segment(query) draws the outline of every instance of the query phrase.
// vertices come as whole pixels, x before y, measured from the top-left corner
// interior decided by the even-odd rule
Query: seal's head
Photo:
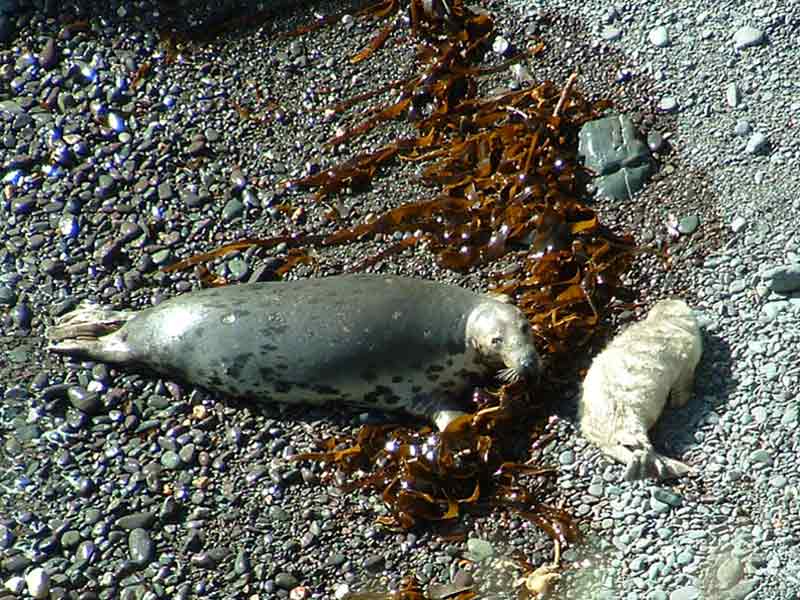
[[[482,359],[490,364],[502,364],[505,368],[501,369],[498,375],[501,380],[511,383],[524,379],[536,379],[540,371],[540,360],[536,350],[530,324],[522,311],[510,303],[510,297],[499,295],[488,296],[473,309],[468,318],[466,331],[469,342],[477,351]]]
[[[696,331],[698,327],[696,318],[692,309],[683,300],[675,298],[670,298],[661,300],[654,305],[646,317],[648,321],[661,323],[662,327],[676,327],[688,332],[692,333]]]

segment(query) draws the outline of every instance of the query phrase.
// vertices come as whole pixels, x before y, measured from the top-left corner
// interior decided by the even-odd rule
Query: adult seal
[[[142,365],[160,373],[233,396],[275,402],[343,405],[406,412],[428,419],[441,430],[460,414],[459,395],[493,370],[503,382],[534,378],[541,369],[530,326],[523,313],[502,296],[483,295],[455,286],[404,277],[372,275],[348,275],[306,280],[245,284],[190,292],[141,311],[116,311],[85,304],[60,319],[47,333],[53,351],[110,363]]]

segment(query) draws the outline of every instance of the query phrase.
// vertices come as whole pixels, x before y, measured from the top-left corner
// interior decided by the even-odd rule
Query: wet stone
[[[648,147],[651,151],[655,153],[660,151],[664,145],[665,140],[663,136],[660,132],[656,131],[650,131],[647,136],[647,143]]]
[[[251,571],[252,566],[248,552],[245,550],[240,550],[235,559],[234,564],[234,572],[239,575],[245,574]]]
[[[177,452],[171,451],[165,451],[160,458],[160,462],[163,467],[170,470],[176,470],[182,467],[182,462]]]
[[[39,62],[42,67],[47,70],[51,69],[57,65],[59,58],[58,48],[54,39],[52,38],[48,38],[39,55]]]
[[[147,531],[143,529],[135,529],[128,535],[128,546],[130,559],[135,565],[141,567],[145,566],[151,562],[155,553],[155,546]]]
[[[170,200],[173,196],[173,191],[171,186],[169,182],[163,182],[158,186],[157,191],[159,200],[164,201]]]
[[[15,305],[17,300],[17,296],[15,292],[10,288],[6,286],[0,286],[0,305],[11,306]]]
[[[222,214],[222,218],[224,222],[229,222],[241,217],[244,213],[244,205],[239,199],[234,198],[227,203],[223,209]]]
[[[32,564],[32,560],[28,557],[22,554],[18,554],[4,559],[0,562],[0,566],[4,570],[13,573],[19,573],[23,571]]]
[[[364,569],[368,571],[373,573],[381,571],[383,569],[385,560],[383,556],[373,554],[367,556],[364,560],[363,565]]]
[[[0,549],[7,549],[11,547],[16,539],[14,533],[7,527],[3,525],[0,525]]]
[[[151,512],[138,512],[121,517],[116,521],[115,525],[120,528],[127,530],[140,529],[149,529],[155,521],[155,514]]]
[[[32,598],[39,600],[47,598],[50,594],[50,577],[46,570],[40,567],[37,567],[29,572],[25,577],[25,581],[28,592]]]
[[[297,586],[299,582],[291,573],[281,572],[276,575],[274,580],[276,585],[280,588],[288,591]]]
[[[81,539],[80,533],[75,530],[68,530],[63,533],[60,540],[62,547],[69,549],[76,547],[80,543]]]
[[[87,391],[86,389],[79,386],[71,386],[67,391],[67,397],[71,405],[82,412],[90,415],[97,414],[102,406],[101,399],[97,393]]]

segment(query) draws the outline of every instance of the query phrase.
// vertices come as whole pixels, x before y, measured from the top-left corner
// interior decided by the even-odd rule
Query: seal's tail
[[[130,350],[116,332],[137,313],[130,311],[115,311],[92,304],[81,304],[77,308],[58,319],[55,325],[48,328],[46,335],[51,344],[47,348],[58,353],[81,356],[109,362],[120,362],[130,358]]]

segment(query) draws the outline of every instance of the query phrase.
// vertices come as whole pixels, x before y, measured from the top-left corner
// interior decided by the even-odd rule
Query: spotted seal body
[[[657,303],[643,321],[633,324],[617,336],[594,360],[585,378],[579,408],[579,419],[583,435],[598,446],[609,456],[627,466],[626,479],[640,479],[653,474],[661,478],[679,477],[690,471],[690,467],[679,461],[656,454],[647,432],[658,420],[669,398],[671,407],[683,407],[691,396],[695,370],[702,353],[702,340],[698,324],[689,306],[681,300],[664,300]]]
[[[507,381],[538,374],[539,362],[528,322],[520,310],[501,299],[441,283],[393,276],[350,275],[297,281],[247,284],[191,292],[139,312],[119,312],[83,306],[65,316],[48,333],[53,350],[107,362],[144,365],[158,372],[234,396],[280,402],[341,403],[353,406],[404,411],[431,419],[440,429],[460,413],[456,400],[466,387],[494,369]]]

